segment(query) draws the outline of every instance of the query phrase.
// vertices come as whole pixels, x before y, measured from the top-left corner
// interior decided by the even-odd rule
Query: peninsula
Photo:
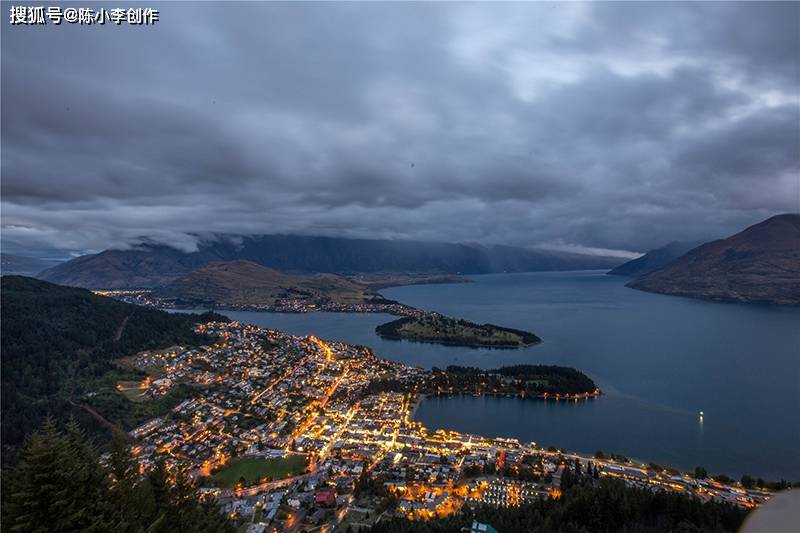
[[[516,365],[487,370],[471,367],[451,366],[443,370],[435,368],[430,372],[426,385],[429,392],[439,394],[467,393],[474,394],[517,395],[523,397],[558,400],[573,400],[593,398],[599,396],[601,392],[592,379],[574,368],[549,365]]]
[[[529,332],[488,324],[477,324],[466,320],[447,317],[438,313],[426,313],[417,315],[404,317],[378,326],[375,331],[380,336],[388,339],[449,344],[476,347],[519,348],[533,345],[541,342],[541,338]]]

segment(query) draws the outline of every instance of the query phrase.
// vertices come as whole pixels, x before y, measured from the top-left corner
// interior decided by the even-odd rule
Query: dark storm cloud
[[[191,250],[200,235],[280,232],[538,245],[567,249],[594,248],[645,250],[675,239],[690,240],[722,236],[777,212],[798,211],[800,123],[800,5],[791,3],[635,4],[553,4],[173,3],[161,6],[161,21],[154,27],[11,27],[6,20],[2,36],[2,246],[19,252],[74,253],[135,244],[143,237]]]

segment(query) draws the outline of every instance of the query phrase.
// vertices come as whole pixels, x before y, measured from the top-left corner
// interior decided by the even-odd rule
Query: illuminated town
[[[572,454],[510,439],[490,438],[441,430],[432,432],[413,420],[413,410],[424,397],[417,389],[427,371],[376,357],[369,348],[290,335],[249,325],[211,322],[197,327],[197,332],[218,340],[212,345],[141,353],[122,362],[148,374],[142,382],[119,382],[117,389],[133,401],[148,402],[173,393],[185,398],[166,416],[154,419],[129,432],[141,472],[163,460],[168,471],[184,474],[199,482],[201,495],[215,497],[223,512],[249,531],[297,531],[314,527],[326,532],[342,526],[366,527],[385,517],[398,516],[420,519],[457,513],[465,505],[517,506],[538,497],[559,497],[564,468],[577,468],[594,475],[622,478],[631,486],[693,494],[702,499],[724,501],[751,508],[766,500],[771,493],[720,484],[637,464]],[[231,479],[225,472],[249,464],[273,465],[272,475],[245,470],[239,479]],[[379,391],[386,382],[395,384],[394,391]]]
[[[249,304],[235,305],[227,304],[223,307],[229,310],[263,312],[289,313],[338,312],[357,313],[382,313],[400,316],[422,316],[424,312],[404,304],[390,301],[375,303],[345,303],[322,299],[309,299],[282,297],[269,304]],[[184,306],[177,305],[174,298],[163,298],[153,295],[152,290],[142,289],[124,290],[93,290],[95,294],[110,297],[128,303],[160,309],[180,309]]]

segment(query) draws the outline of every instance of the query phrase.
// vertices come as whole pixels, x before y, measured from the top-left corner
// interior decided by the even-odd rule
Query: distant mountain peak
[[[759,302],[800,305],[800,214],[782,214],[753,225],[730,237],[706,243],[691,250],[661,269],[648,273],[628,284],[632,288],[653,292],[726,301]]]

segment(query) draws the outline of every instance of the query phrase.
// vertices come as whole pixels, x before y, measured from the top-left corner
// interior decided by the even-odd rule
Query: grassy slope
[[[288,275],[248,261],[212,262],[184,276],[154,292],[157,296],[189,302],[211,303],[220,306],[274,305],[277,300],[284,298],[300,300],[310,303],[331,302],[350,304],[384,301],[383,297],[367,286],[339,276],[324,274],[309,276]]]

